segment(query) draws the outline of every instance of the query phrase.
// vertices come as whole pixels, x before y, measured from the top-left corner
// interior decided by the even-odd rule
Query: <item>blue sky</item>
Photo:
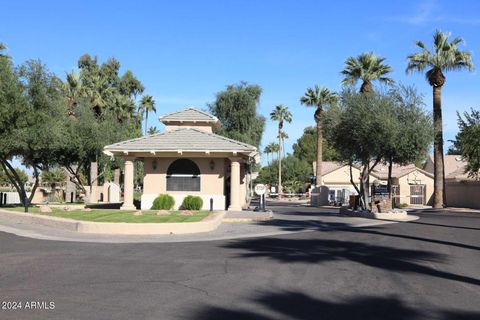
[[[274,106],[281,103],[287,105],[293,114],[293,123],[285,126],[290,138],[286,142],[287,152],[307,125],[314,125],[313,109],[301,106],[299,100],[307,87],[317,84],[340,91],[340,72],[347,57],[370,51],[385,57],[394,70],[392,76],[396,81],[414,85],[425,95],[426,110],[431,110],[431,88],[421,74],[405,76],[406,56],[415,51],[414,41],[419,39],[431,45],[434,29],[448,31],[467,40],[464,49],[472,52],[474,61],[480,66],[479,53],[480,2],[474,1],[429,1],[252,1],[64,1],[0,1],[0,7],[0,41],[8,46],[8,52],[18,64],[32,58],[41,59],[54,72],[61,76],[75,68],[78,58],[85,53],[98,56],[101,62],[113,56],[120,61],[124,70],[131,69],[147,88],[145,94],[153,95],[157,103],[157,116],[149,118],[149,125],[159,127],[158,116],[188,106],[194,106],[204,109],[226,85],[244,80],[261,86],[263,90],[259,112],[267,117]],[[457,131],[456,112],[480,107],[480,75],[476,72],[448,72],[443,98],[445,139],[453,139]],[[272,142],[276,134],[276,124],[268,120],[262,145]]]

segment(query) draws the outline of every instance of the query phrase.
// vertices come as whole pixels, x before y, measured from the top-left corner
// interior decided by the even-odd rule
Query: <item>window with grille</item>
[[[167,171],[167,191],[200,191],[200,171],[198,167],[192,160],[186,159],[179,159],[172,162]]]

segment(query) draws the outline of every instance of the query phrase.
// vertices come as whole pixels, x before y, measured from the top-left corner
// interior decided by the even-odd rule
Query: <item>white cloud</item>
[[[400,22],[413,25],[422,25],[428,23],[434,23],[443,22],[460,24],[471,25],[476,25],[480,24],[480,18],[472,18],[453,16],[440,13],[441,7],[437,0],[426,0],[417,4],[413,11],[413,13],[405,15],[400,15],[388,18],[388,20],[393,21]]]

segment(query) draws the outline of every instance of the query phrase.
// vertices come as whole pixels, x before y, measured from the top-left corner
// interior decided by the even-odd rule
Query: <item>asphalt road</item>
[[[371,227],[327,229],[271,237],[189,243],[101,244],[51,241],[31,239],[0,232],[0,319],[195,319],[218,320],[222,319],[262,320],[297,319],[480,319],[480,214],[456,212],[423,212],[419,220]],[[261,223],[276,224],[284,229],[302,231],[315,225],[314,217],[319,214],[331,214],[326,210],[284,206],[273,208],[277,213],[275,220]],[[23,304],[21,308],[10,310],[15,302]],[[298,212],[302,212],[302,219],[298,219]],[[33,308],[31,301],[39,302]]]

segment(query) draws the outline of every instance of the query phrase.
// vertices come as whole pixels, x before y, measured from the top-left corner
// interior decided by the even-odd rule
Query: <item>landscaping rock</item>
[[[43,213],[48,213],[52,212],[52,209],[47,205],[41,205],[40,208],[40,212]]]
[[[184,210],[180,212],[179,215],[182,216],[193,216],[193,212],[189,210]]]
[[[156,215],[161,216],[166,216],[170,215],[170,212],[166,210],[161,210],[157,211]]]
[[[67,206],[63,208],[63,210],[68,212],[73,210],[72,209],[72,208],[68,206]]]
[[[87,212],[91,212],[93,210],[90,208],[85,208],[81,211]]]
[[[141,216],[142,214],[142,212],[140,211],[136,211],[132,214],[135,216]]]

